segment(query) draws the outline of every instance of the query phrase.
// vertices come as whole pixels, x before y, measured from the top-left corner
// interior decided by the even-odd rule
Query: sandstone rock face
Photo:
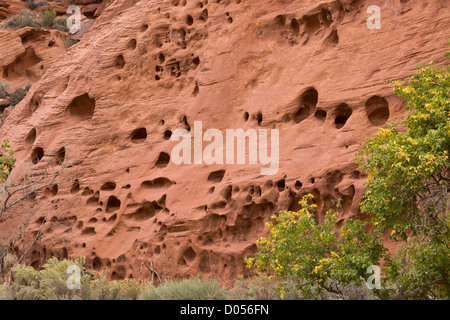
[[[52,208],[52,214],[43,227],[44,235],[27,258],[27,262],[38,268],[53,254],[60,258],[87,256],[87,266],[97,269],[108,267],[112,278],[149,277],[149,270],[140,269],[142,262],[152,261],[163,279],[198,274],[218,277],[228,284],[240,273],[247,274],[242,258],[256,253],[255,241],[267,233],[264,225],[271,215],[283,209],[295,210],[302,195],[312,192],[318,205],[317,220],[322,221],[324,212],[342,197],[341,220],[360,215],[359,203],[364,193],[365,177],[354,162],[355,154],[366,136],[371,136],[388,121],[398,119],[406,115],[402,101],[393,95],[391,86],[384,81],[413,75],[416,65],[431,61],[442,62],[450,25],[449,3],[445,1],[383,1],[381,5],[381,29],[369,29],[367,9],[373,2],[363,0],[268,1],[264,0],[188,1],[116,0],[109,5],[81,41],[58,58],[9,116],[0,130],[0,136],[10,139],[19,160],[11,178],[19,179],[27,172],[39,173],[64,150],[63,162],[71,164],[65,174],[76,180],[37,196],[32,204],[36,208]],[[179,128],[194,130],[194,121],[202,121],[203,132],[208,129],[279,129],[279,171],[273,175],[261,175],[261,164],[176,164],[169,158],[176,143],[169,138]],[[3,242],[13,232],[20,218],[11,214],[1,219],[0,230]],[[43,223],[37,214],[28,228],[35,230]],[[20,50],[20,39],[4,37]],[[8,61],[18,56],[11,52]]]
[[[9,29],[0,29],[0,41],[3,45],[0,49],[0,80],[9,82],[12,89],[23,86],[27,83],[33,84],[38,81],[41,77],[50,67],[58,56],[65,51],[64,43],[65,33],[55,30],[38,29],[27,27],[16,31]]]
[[[19,0],[0,0],[0,20],[2,20],[11,15],[18,14],[21,10],[26,9],[26,3]]]

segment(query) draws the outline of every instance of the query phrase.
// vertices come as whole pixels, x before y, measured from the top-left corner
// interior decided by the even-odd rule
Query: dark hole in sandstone
[[[95,108],[95,100],[89,97],[89,96],[86,92],[85,94],[75,97],[69,105],[68,108],[69,112],[71,116],[78,117],[84,119],[89,119],[93,116]]]
[[[120,208],[121,202],[119,199],[114,196],[110,196],[108,199],[108,201],[106,207],[106,211],[107,213],[116,211],[117,210]]]
[[[73,183],[72,187],[70,191],[71,194],[75,194],[79,192],[80,190],[80,185],[78,180],[75,180]]]
[[[321,11],[321,16],[322,20],[327,27],[329,27],[333,21],[331,12],[328,10],[324,8]]]
[[[368,118],[371,124],[375,126],[381,126],[386,123],[389,118],[390,113],[389,108],[388,102],[384,98],[377,96],[372,96],[366,103],[365,107]]]
[[[160,62],[160,63],[164,63],[165,59],[165,55],[162,53],[160,53],[158,57],[158,58]]]
[[[136,48],[137,44],[137,43],[136,39],[132,39],[128,42],[127,47],[129,49],[134,50]]]
[[[36,164],[41,161],[41,160],[44,156],[44,152],[43,148],[39,147],[38,147],[34,149],[31,154],[31,159],[33,164]]]
[[[339,37],[337,31],[338,30],[333,30],[327,38],[326,41],[329,43],[327,44],[336,45],[339,43]]]
[[[162,168],[167,166],[170,160],[170,155],[164,152],[161,152],[159,155],[157,160],[155,164],[158,167]]]
[[[186,18],[186,22],[188,26],[191,26],[192,25],[194,21],[192,16],[190,15],[189,14]]]
[[[302,183],[301,182],[297,180],[295,183],[295,188],[296,190],[300,190],[302,187]]]
[[[116,183],[114,182],[105,182],[101,187],[100,189],[106,191],[111,191],[115,190],[116,186]]]
[[[352,110],[347,104],[343,103],[336,107],[335,112],[335,118],[334,122],[337,129],[344,127],[344,126],[353,112]]]
[[[298,104],[299,108],[297,112],[294,117],[295,123],[299,123],[306,119],[312,114],[315,112],[316,107],[318,100],[318,93],[316,89],[312,88],[310,88],[301,95],[298,101]]]
[[[199,21],[200,20],[204,22],[206,22],[206,21],[208,18],[208,10],[206,9],[204,9],[199,17]]]
[[[116,68],[121,69],[123,68],[125,64],[125,60],[123,56],[124,55],[118,55],[116,58],[115,62],[115,66]]]
[[[35,142],[36,138],[36,129],[34,128],[32,128],[28,134],[25,141],[27,144],[31,145]]]
[[[195,57],[192,62],[193,62],[194,65],[197,66],[200,64],[200,58],[199,57]]]
[[[310,35],[312,35],[316,33],[320,28],[320,22],[316,16],[314,15],[315,16],[306,17],[304,18],[305,24],[305,31]]]
[[[164,133],[164,138],[165,140],[169,140],[172,135],[172,131],[170,130],[166,130]]]
[[[298,21],[296,19],[292,19],[290,25],[291,29],[295,35],[298,35],[300,31],[300,29]]]
[[[146,140],[147,136],[147,132],[146,128],[137,128],[139,129],[135,129],[131,134],[131,141],[134,143],[142,143]]]
[[[280,179],[277,183],[277,187],[279,191],[283,191],[285,188],[285,181],[283,178],[281,181]]]
[[[284,15],[279,15],[274,18],[274,20],[275,24],[279,27],[284,27],[286,23],[286,19]]]
[[[219,170],[217,171],[211,172],[208,177],[208,181],[215,182],[217,183],[222,181],[222,180],[224,176],[226,171],[224,170]]]
[[[140,29],[141,32],[145,32],[148,28],[148,25],[147,24],[143,24]]]
[[[316,119],[320,121],[322,124],[325,121],[326,117],[327,114],[325,110],[317,110],[314,115]]]
[[[55,159],[57,164],[62,164],[64,162],[66,154],[66,151],[64,147],[61,147],[56,153]]]
[[[184,257],[188,262],[192,261],[196,258],[196,254],[194,250],[193,251],[192,247],[189,247],[184,253]]]
[[[167,188],[174,184],[174,182],[167,178],[163,177],[160,177],[153,180],[147,180],[141,183],[141,187],[145,189],[152,189]]]

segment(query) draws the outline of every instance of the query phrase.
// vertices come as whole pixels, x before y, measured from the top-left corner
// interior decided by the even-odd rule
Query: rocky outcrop
[[[297,210],[301,195],[312,193],[317,204],[317,220],[322,222],[324,212],[342,197],[341,220],[359,215],[359,203],[364,192],[365,177],[353,160],[365,137],[370,137],[388,121],[402,118],[406,113],[402,101],[393,95],[388,79],[401,79],[414,73],[417,65],[433,60],[439,63],[446,48],[450,19],[449,4],[439,1],[385,1],[381,6],[381,29],[369,29],[366,25],[370,0],[264,1],[116,0],[108,6],[80,42],[58,58],[9,116],[0,131],[0,136],[10,139],[19,162],[11,177],[18,180],[28,171],[38,174],[56,157],[69,165],[66,174],[73,181],[36,196],[33,205],[37,208],[52,208],[52,215],[45,221],[44,235],[28,257],[28,263],[38,268],[52,255],[59,257],[88,256],[88,266],[97,269],[108,267],[113,279],[148,276],[148,270],[140,270],[141,263],[152,260],[156,269],[164,279],[200,273],[204,276],[219,276],[226,284],[245,271],[243,257],[256,253],[255,240],[266,233],[264,226],[271,215],[283,209]],[[261,175],[259,164],[175,164],[171,159],[171,151],[176,144],[170,137],[180,127],[194,131],[194,121],[202,121],[203,132],[208,129],[279,129],[280,165],[275,175]],[[22,38],[3,35],[17,50],[8,49],[8,62],[27,52]],[[2,217],[0,232],[5,240],[19,220],[17,216]],[[44,222],[38,214],[28,227],[34,231]]]
[[[19,0],[0,0],[0,21],[12,15],[14,15],[20,12],[21,10],[26,9],[26,3]]]

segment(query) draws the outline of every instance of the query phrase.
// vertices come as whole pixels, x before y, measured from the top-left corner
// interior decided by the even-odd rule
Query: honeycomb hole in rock
[[[300,31],[300,27],[298,22],[297,19],[293,18],[291,21],[290,26],[291,29],[295,35],[298,35]]]
[[[58,185],[52,185],[54,186],[47,187],[45,191],[44,190],[44,194],[48,197],[52,197],[57,195],[58,191]]]
[[[123,56],[123,54],[122,56],[121,54],[117,56],[115,62],[115,67],[118,69],[122,69],[125,65],[125,60]]]
[[[211,172],[209,175],[207,180],[211,182],[218,183],[222,181],[226,171],[224,170],[216,170],[218,171]]]
[[[190,26],[194,23],[193,17],[191,15],[187,15],[186,19],[186,23],[189,27]]]
[[[24,53],[20,54],[12,63],[4,67],[3,72],[3,78],[6,80],[13,80],[21,77],[25,75],[28,76],[35,76],[35,74],[28,69],[43,61],[36,54],[35,50],[31,47],[26,48]]]
[[[343,103],[336,107],[335,112],[334,110],[335,118],[334,123],[336,128],[339,129],[345,126],[345,125],[352,114],[353,111],[347,104]]]
[[[85,187],[81,195],[84,196],[89,196],[94,194],[93,190],[92,190],[87,187]]]
[[[143,24],[140,28],[140,32],[145,32],[148,28],[148,24]]]
[[[136,48],[137,44],[137,43],[136,39],[131,39],[127,44],[127,48],[131,50],[134,50]]]
[[[84,228],[81,232],[81,234],[86,235],[95,235],[96,233],[95,228],[93,227],[88,227]]]
[[[249,120],[249,114],[250,113],[246,112],[244,114],[244,120],[247,121]]]
[[[321,14],[321,18],[325,25],[328,27],[332,24],[333,20],[332,15],[330,11],[324,8],[321,11],[320,16]]]
[[[194,97],[196,97],[199,93],[199,87],[197,81],[195,85],[195,86],[191,95]]]
[[[326,118],[327,114],[325,110],[318,109],[314,114],[316,120],[317,119],[320,123],[324,123]]]
[[[141,188],[146,189],[154,189],[167,188],[173,185],[175,183],[174,182],[167,178],[163,177],[160,177],[153,180],[151,180],[143,181],[141,184]]]
[[[95,100],[89,97],[89,96],[86,92],[85,94],[75,97],[69,105],[68,108],[69,114],[74,117],[77,117],[83,119],[88,119],[92,118],[93,115],[95,110]]]
[[[196,256],[196,254],[192,247],[187,247],[189,248],[185,249],[181,257],[180,256],[179,264],[180,264],[184,265],[191,262],[195,260]]]
[[[55,159],[56,163],[59,164],[63,164],[66,155],[66,151],[64,147],[62,147],[56,152]]]
[[[92,261],[92,266],[94,270],[99,271],[102,269],[102,264],[99,258],[100,257],[95,257]]]
[[[326,42],[330,45],[337,45],[339,42],[339,37],[337,31],[338,30],[333,30],[330,34],[326,39]]]
[[[195,57],[192,61],[193,65],[194,63],[195,69],[200,63],[200,59],[199,57]]]
[[[377,126],[381,126],[385,124],[389,118],[390,114],[388,102],[383,98],[379,96],[373,96],[366,102],[365,107],[366,113],[369,120],[372,125]]]
[[[130,136],[132,142],[135,143],[144,143],[147,137],[147,132],[146,128],[139,128],[134,130],[133,131]]]
[[[172,135],[172,131],[170,130],[166,130],[164,133],[164,138],[165,140],[169,140],[170,139]]]
[[[314,35],[320,28],[320,22],[316,15],[308,17],[306,17],[304,18],[305,26],[305,31],[310,35]]]
[[[277,184],[278,191],[280,191],[280,192],[284,190],[285,190],[285,179],[283,179],[279,180],[276,184]]]
[[[37,148],[34,148],[31,154],[31,160],[33,164],[36,164],[40,162],[44,156],[44,152],[43,148],[39,147],[35,147]]]
[[[206,9],[204,9],[200,15],[198,19],[201,21],[206,22],[208,18],[208,10]]]
[[[298,181],[296,181],[294,186],[296,190],[300,190],[302,187],[302,183],[301,182],[297,180]]]
[[[229,24],[233,23],[233,18],[232,17],[228,17],[227,19],[228,23],[231,23]]]
[[[100,189],[104,191],[111,191],[115,190],[116,186],[116,183],[114,182],[108,181],[110,182],[105,182],[101,187]]]
[[[261,126],[263,118],[262,113],[260,112],[258,112],[255,117],[256,120],[259,126]]]
[[[281,28],[285,27],[286,21],[286,19],[284,15],[279,15],[274,18],[274,22],[276,26]]]
[[[161,52],[158,56],[158,59],[161,64],[164,63],[165,59],[165,55],[162,53]]]
[[[35,142],[36,138],[37,135],[36,130],[35,128],[32,128],[28,134],[25,140],[26,144],[31,145]]]
[[[80,190],[80,184],[78,180],[75,180],[72,185],[70,192],[71,194],[75,194],[79,192]]]
[[[155,166],[161,168],[167,167],[168,164],[170,160],[170,155],[164,152],[161,152],[158,157],[157,162],[156,160]]]
[[[360,179],[361,174],[360,173],[360,172],[356,170],[351,173],[351,178],[354,179]]]
[[[113,212],[119,209],[121,204],[121,202],[118,198],[114,196],[110,196],[108,199],[106,207],[106,212],[108,213]]]
[[[308,118],[309,116],[315,112],[317,103],[318,101],[318,93],[316,89],[312,88],[308,89],[302,94],[298,100],[298,110],[295,114],[294,119],[297,124]]]

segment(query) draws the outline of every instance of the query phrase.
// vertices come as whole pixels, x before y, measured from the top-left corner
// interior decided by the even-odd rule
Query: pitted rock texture
[[[450,25],[449,3],[445,1],[384,1],[379,4],[382,12],[381,29],[369,30],[365,24],[369,16],[365,9],[374,1],[355,0],[312,1],[212,0],[129,1],[116,0],[109,5],[81,41],[61,55],[9,116],[0,130],[0,136],[10,139],[19,161],[10,178],[19,179],[27,172],[38,174],[55,158],[71,164],[66,173],[73,181],[37,195],[32,204],[37,208],[51,208],[52,213],[43,226],[44,235],[27,258],[27,263],[39,268],[52,254],[60,258],[87,256],[87,266],[95,269],[108,268],[112,279],[149,277],[149,272],[140,263],[152,261],[163,279],[183,277],[194,274],[219,277],[224,283],[231,283],[239,273],[248,274],[242,258],[256,253],[256,240],[266,234],[265,224],[273,214],[285,209],[297,210],[300,196],[312,192],[318,205],[316,217],[320,223],[327,208],[334,206],[338,198],[343,198],[340,220],[360,215],[359,204],[364,193],[365,177],[353,160],[366,136],[370,137],[387,122],[406,116],[405,104],[392,93],[392,87],[384,81],[400,79],[412,75],[418,65],[433,60],[442,64]],[[280,129],[280,167],[277,174],[268,177],[260,174],[260,165],[217,164],[177,165],[170,160],[171,150],[178,143],[170,140],[171,134],[178,128],[192,129],[195,121],[202,121],[203,129]],[[1,219],[0,228],[3,242],[12,233],[20,218],[10,215]],[[36,230],[42,223],[43,212],[34,219],[28,228]]]

